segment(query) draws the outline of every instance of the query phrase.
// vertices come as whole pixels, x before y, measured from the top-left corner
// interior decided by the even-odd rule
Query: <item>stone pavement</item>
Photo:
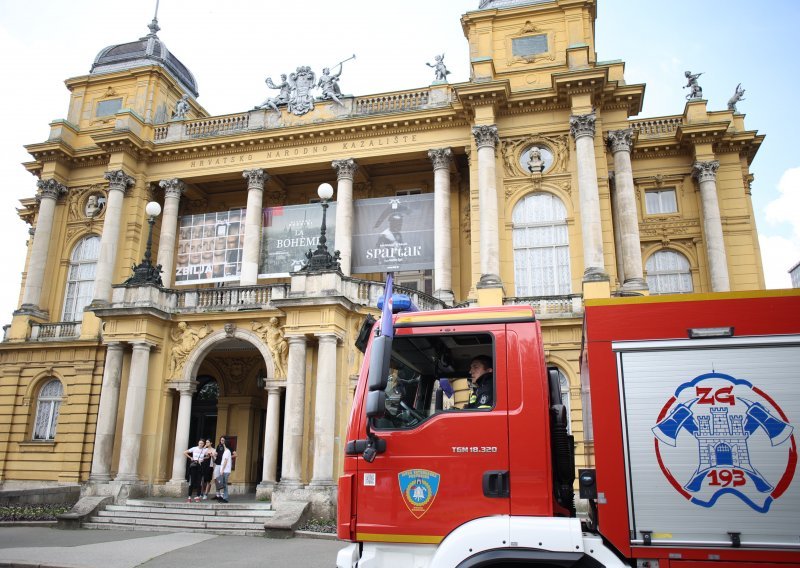
[[[335,565],[337,551],[345,545],[341,541],[302,538],[288,539],[271,539],[260,537],[221,536],[181,532],[167,533],[91,530],[63,530],[39,527],[0,527],[0,567],[96,568],[157,568],[199,566],[222,566],[234,568],[267,565],[271,568],[330,568]]]

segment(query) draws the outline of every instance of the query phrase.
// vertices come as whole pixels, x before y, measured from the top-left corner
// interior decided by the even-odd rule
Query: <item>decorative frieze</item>
[[[700,183],[707,181],[716,182],[716,173],[719,167],[719,161],[714,160],[712,161],[698,161],[693,164],[692,176]]]
[[[59,196],[63,195],[67,192],[67,188],[62,184],[53,179],[46,180],[41,180],[37,182],[38,191],[36,197],[37,201],[46,198],[57,200]]]
[[[335,169],[337,173],[337,180],[348,179],[352,180],[358,167],[357,163],[353,158],[349,159],[334,160],[331,164],[333,169]]]
[[[594,138],[595,132],[595,126],[596,116],[593,112],[589,114],[579,115],[574,115],[570,116],[570,133],[576,140],[582,137],[586,136]]]
[[[247,179],[248,186],[248,190],[263,190],[264,184],[268,181],[270,176],[263,170],[265,169],[258,169],[244,170],[242,174],[243,178]]]
[[[631,152],[633,142],[633,129],[624,129],[622,130],[614,130],[608,131],[606,140],[608,146],[614,154],[621,151]]]
[[[176,178],[172,179],[160,180],[159,185],[165,192],[165,197],[171,197],[180,198],[184,191],[185,191],[186,185],[182,180]]]
[[[475,137],[477,148],[480,149],[484,147],[488,147],[495,148],[499,141],[497,125],[481,125],[479,126],[473,126],[472,131],[474,137]]]
[[[428,157],[432,162],[434,171],[441,169],[449,169],[452,158],[452,150],[449,148],[440,148],[438,149],[432,149],[428,151]]]
[[[109,182],[109,190],[119,190],[124,194],[135,182],[134,178],[124,172],[124,170],[116,170],[112,171],[109,171],[104,174],[104,178]]]

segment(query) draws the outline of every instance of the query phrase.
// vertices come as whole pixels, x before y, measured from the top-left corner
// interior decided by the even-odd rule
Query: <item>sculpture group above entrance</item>
[[[316,73],[308,66],[298,66],[296,71],[287,75],[281,73],[281,83],[275,84],[269,76],[265,81],[268,87],[279,91],[278,96],[268,98],[255,108],[260,109],[272,108],[275,112],[280,112],[279,106],[286,106],[288,112],[296,116],[301,116],[314,110],[314,96],[311,89],[317,88],[321,89],[320,100],[332,100],[342,106],[341,91],[338,83],[342,70],[343,63],[356,57],[354,55],[336,64],[333,68],[325,67],[318,83],[316,79]],[[330,71],[339,66],[339,70],[336,74]]]

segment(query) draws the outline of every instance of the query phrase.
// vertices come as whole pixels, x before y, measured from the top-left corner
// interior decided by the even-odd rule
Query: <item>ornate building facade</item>
[[[583,296],[761,289],[764,283],[751,199],[749,166],[763,138],[734,110],[709,110],[705,99],[693,97],[675,115],[640,119],[645,85],[626,83],[621,61],[600,62],[595,51],[594,0],[486,1],[460,18],[470,53],[471,80],[449,85],[445,68],[438,68],[430,87],[355,97],[340,94],[335,73],[301,67],[274,86],[278,94],[252,111],[214,117],[198,104],[196,79],[160,40],[155,19],[146,37],[100,51],[89,74],[67,80],[70,97],[66,118],[52,122],[48,140],[26,146],[33,159],[24,165],[38,179],[36,193],[22,203],[20,215],[32,228],[19,305],[0,349],[0,482],[5,486],[85,482],[86,493],[179,495],[186,485],[183,451],[201,437],[232,439],[239,455],[231,480],[236,490],[279,498],[315,500],[318,510],[330,512],[353,390],[363,357],[353,344],[366,313],[375,314],[387,269],[425,309],[468,304],[533,304],[542,323],[547,361],[560,371],[577,443],[579,465],[591,464],[591,441],[583,436],[579,367]],[[335,193],[327,218],[341,270],[304,270],[295,250],[317,246],[319,221],[318,185],[334,181]],[[154,260],[163,270],[161,284],[129,278],[146,251],[151,226]],[[162,207],[157,217],[145,208],[153,200]]]

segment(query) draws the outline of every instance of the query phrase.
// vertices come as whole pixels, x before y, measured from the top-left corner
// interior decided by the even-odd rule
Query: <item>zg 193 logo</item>
[[[733,495],[758,512],[767,513],[772,503],[783,495],[791,483],[797,463],[797,451],[793,428],[784,412],[770,395],[748,381],[713,372],[701,375],[681,385],[661,409],[653,429],[656,457],[662,472],[673,487],[690,502],[706,508],[713,507],[723,495]]]

